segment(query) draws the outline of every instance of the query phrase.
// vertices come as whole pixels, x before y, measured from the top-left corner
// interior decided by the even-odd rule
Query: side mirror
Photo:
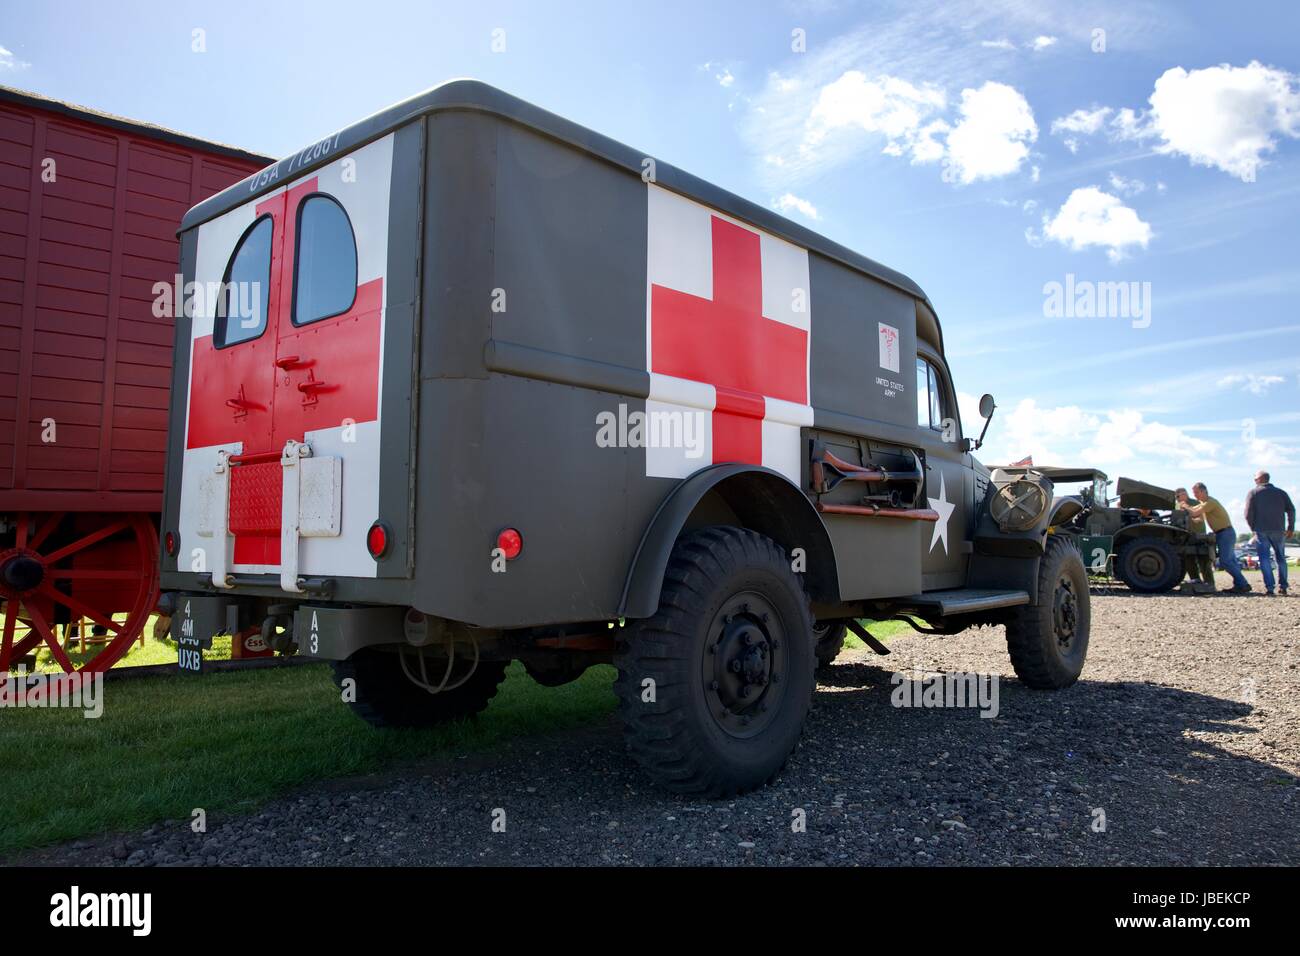
[[[991,394],[985,393],[981,398],[979,404],[979,413],[984,419],[984,424],[978,439],[974,443],[974,448],[977,449],[981,447],[993,414],[997,407]]]

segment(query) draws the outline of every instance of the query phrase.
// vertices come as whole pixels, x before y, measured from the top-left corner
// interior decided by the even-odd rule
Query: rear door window
[[[357,280],[357,251],[352,227],[346,213],[338,202],[325,194],[316,194],[302,201],[298,213],[295,267],[293,324],[302,325],[345,313],[351,308],[355,299]]]
[[[237,245],[226,270],[223,288],[214,324],[214,346],[221,348],[258,338],[266,328],[270,279],[273,221],[270,216],[262,216],[248,229]]]

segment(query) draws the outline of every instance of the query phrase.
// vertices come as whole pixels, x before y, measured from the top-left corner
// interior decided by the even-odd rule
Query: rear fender
[[[621,617],[643,618],[653,615],[658,607],[661,588],[672,549],[697,507],[711,494],[722,500],[741,526],[770,537],[789,553],[800,547],[806,558],[806,585],[811,596],[820,602],[835,603],[840,599],[833,547],[822,519],[804,493],[782,475],[770,469],[746,464],[723,464],[704,469],[683,480],[664,500],[643,535],[626,580],[619,611]]]

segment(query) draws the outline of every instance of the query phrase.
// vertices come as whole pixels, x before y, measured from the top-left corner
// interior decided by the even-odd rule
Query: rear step
[[[900,600],[900,604],[927,611],[932,617],[936,611],[938,616],[945,617],[1029,604],[1030,596],[1028,591],[964,588],[914,595]]]

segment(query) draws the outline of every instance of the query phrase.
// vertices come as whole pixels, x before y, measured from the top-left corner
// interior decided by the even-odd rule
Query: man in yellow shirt
[[[1184,560],[1185,572],[1190,579],[1194,592],[1214,591],[1213,558],[1208,554],[1197,555],[1187,554]],[[1206,528],[1204,518],[1189,515],[1188,529],[1196,538],[1201,539],[1206,536]],[[1186,489],[1180,487],[1175,490],[1178,508],[1190,512],[1193,506]]]
[[[1234,586],[1220,590],[1231,593],[1250,593],[1253,589],[1242,573],[1235,554],[1236,534],[1226,509],[1215,499],[1208,495],[1208,489],[1202,481],[1192,485],[1192,491],[1199,503],[1188,509],[1192,518],[1203,518],[1215,537],[1220,568],[1232,575]]]

